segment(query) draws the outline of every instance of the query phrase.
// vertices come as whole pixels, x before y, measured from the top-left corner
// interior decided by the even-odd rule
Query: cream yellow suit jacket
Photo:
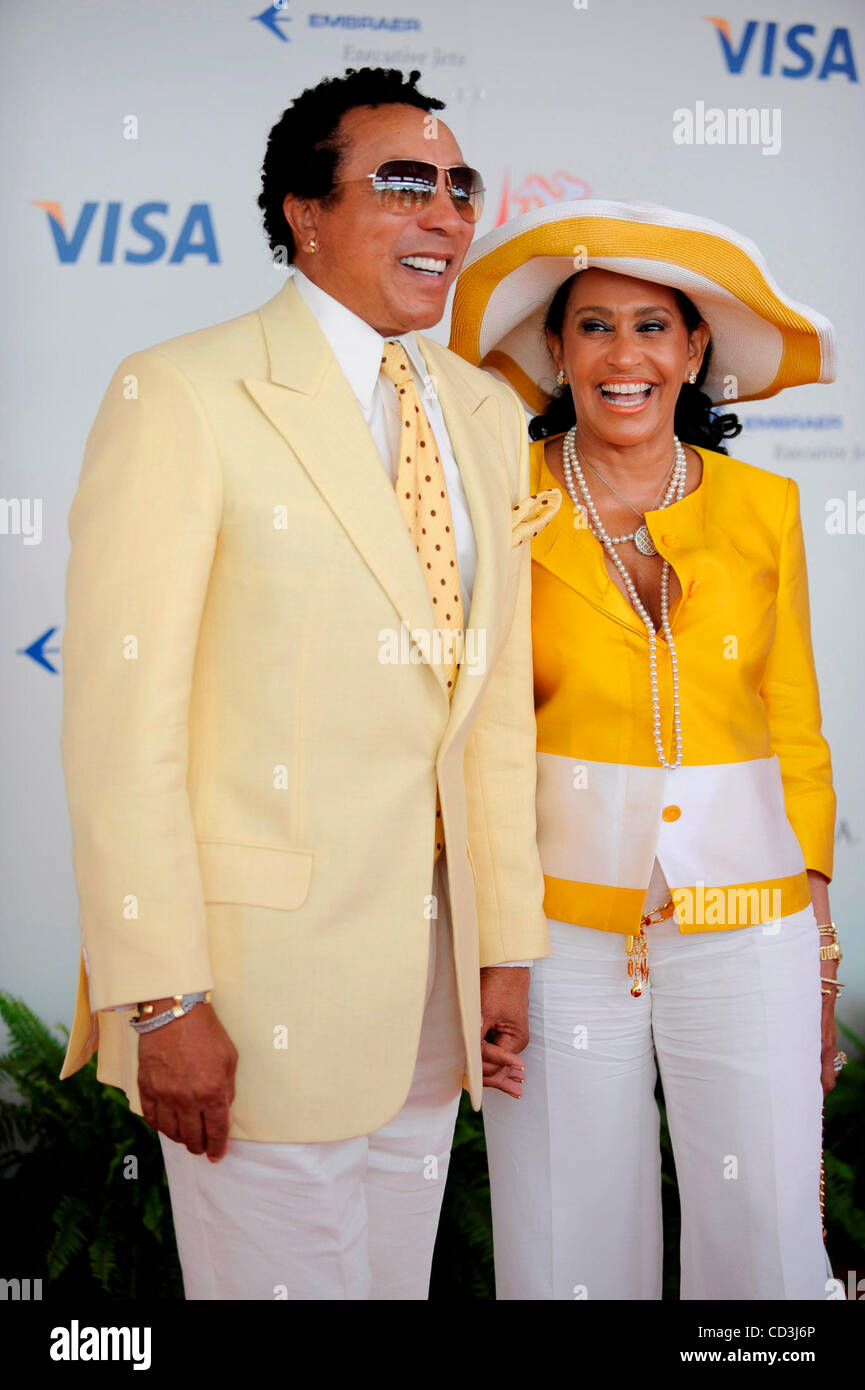
[[[468,1087],[475,1109],[481,1102],[479,966],[548,953],[534,807],[536,768],[530,637],[530,548],[525,523],[513,529],[514,506],[529,494],[524,415],[510,390],[431,341],[421,340],[463,481],[476,537],[477,565],[466,643],[487,647],[481,674],[462,668],[452,700],[422,645],[407,662],[382,661],[386,635],[435,630],[435,618],[413,545],[361,409],[316,323],[290,281],[259,310],[132,355],[120,363],[92,428],[70,520],[62,739],[83,944],[76,1011],[62,1076],[71,1075],[98,1049],[98,1077],[124,1090],[138,1113],[137,1038],[118,1004],[207,988],[239,1055],[230,1135],[260,1141],[327,1141],[369,1133],[395,1116],[410,1087],[424,1007],[437,780],[440,788]]]

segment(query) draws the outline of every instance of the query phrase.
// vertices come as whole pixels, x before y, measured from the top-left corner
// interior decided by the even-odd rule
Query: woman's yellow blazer
[[[653,741],[647,631],[608,573],[601,545],[566,494],[557,515],[532,543],[533,636],[538,753],[537,818],[547,917],[626,934],[636,933],[656,855],[670,886],[683,932],[770,923],[809,904],[808,868],[832,877],[835,803],[829,749],[824,738],[811,640],[805,556],[796,482],[700,447],[704,473],[697,489],[670,507],[645,514],[653,542],[677,573],[682,594],[671,606],[671,626],[678,658],[684,765],[669,771],[659,766]],[[666,759],[671,760],[673,709],[670,665],[665,640],[658,634],[658,671]],[[543,440],[531,449],[531,491],[559,486],[544,461]]]

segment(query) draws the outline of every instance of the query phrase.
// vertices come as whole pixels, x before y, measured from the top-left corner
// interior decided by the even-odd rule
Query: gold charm
[[[642,916],[640,930],[637,936],[630,935],[626,939],[626,950],[628,961],[628,976],[632,979],[631,996],[640,997],[649,978],[649,967],[647,955],[647,939],[645,930],[646,926],[661,922],[673,916],[675,909],[674,901],[671,896],[665,903]]]
[[[647,940],[644,926],[641,926],[638,936],[628,936],[626,940],[626,950],[628,958],[628,975],[632,982],[630,990],[632,997],[640,997],[649,978],[649,969],[647,955]]]

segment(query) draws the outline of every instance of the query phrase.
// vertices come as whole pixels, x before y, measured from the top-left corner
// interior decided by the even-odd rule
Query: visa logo
[[[838,26],[832,30],[825,44],[817,38],[817,28],[811,24],[796,24],[786,28],[775,22],[748,20],[738,41],[733,39],[728,21],[724,18],[706,17],[718,34],[722,53],[728,72],[733,75],[742,74],[750,60],[750,71],[757,69],[762,76],[780,76],[795,79],[805,78],[815,74],[818,81],[824,81],[834,74],[843,74],[853,83],[859,82],[849,30]]]
[[[161,260],[168,250],[168,237],[151,219],[169,215],[169,204],[161,202],[147,202],[134,207],[128,215],[128,230],[148,244],[146,249],[124,248],[121,254],[118,249],[123,223],[123,203],[110,201],[104,204],[98,260],[98,264],[113,264],[119,259],[128,264],[146,265]],[[77,264],[85,242],[94,239],[90,234],[100,206],[98,202],[88,201],[83,204],[74,226],[68,225],[60,203],[34,200],[34,205],[45,209],[58,258],[61,264]],[[189,257],[202,256],[211,264],[219,264],[219,258],[210,208],[205,202],[190,205],[167,259],[168,264],[179,264]]]

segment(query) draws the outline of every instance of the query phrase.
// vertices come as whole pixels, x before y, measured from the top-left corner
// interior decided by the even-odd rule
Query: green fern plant
[[[155,1135],[129,1108],[124,1093],[97,1081],[95,1058],[70,1079],[58,1081],[66,1045],[20,1000],[0,991],[0,1015],[10,1034],[9,1046],[0,1060],[0,1164],[4,1278],[41,1278],[43,1299],[85,1295],[92,1299],[171,1299],[183,1297],[161,1151]]]
[[[445,1193],[438,1230],[430,1286],[430,1299],[492,1301],[494,1296],[492,1230],[489,1185],[483,1123],[480,1115],[472,1110],[467,1093],[463,1092],[457,1119]]]
[[[839,1046],[845,1046],[849,1059],[839,1076],[835,1089],[825,1100],[824,1119],[825,1211],[826,1243],[835,1275],[848,1285],[848,1271],[858,1271],[859,1278],[865,1276],[865,1041],[839,1021]],[[850,1055],[853,1047],[858,1050],[858,1057]]]

